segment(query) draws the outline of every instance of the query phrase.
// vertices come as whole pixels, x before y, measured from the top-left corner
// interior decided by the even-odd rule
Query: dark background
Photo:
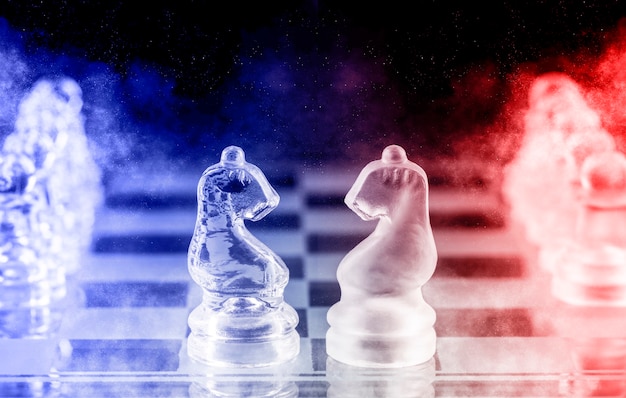
[[[580,65],[601,56],[616,39],[626,7],[621,1],[590,2],[542,1],[461,2],[432,0],[412,2],[275,1],[227,2],[179,0],[143,3],[128,1],[67,1],[26,3],[17,1],[0,1],[0,17],[4,18],[5,42],[17,47],[31,69],[25,83],[50,74],[66,74],[76,79],[84,90],[85,110],[94,140],[103,144],[123,138],[107,160],[147,159],[158,154],[167,158],[206,156],[213,159],[225,144],[233,143],[266,158],[296,159],[315,163],[343,157],[363,159],[380,152],[381,147],[394,142],[405,146],[407,150],[435,156],[458,155],[460,142],[483,142],[477,149],[504,160],[511,152],[496,150],[492,134],[502,134],[503,113],[510,122],[523,104],[523,93],[513,88],[513,83],[524,86],[520,75],[560,70],[585,77]],[[93,110],[99,107],[116,119],[104,128]],[[506,137],[519,137],[513,122]]]

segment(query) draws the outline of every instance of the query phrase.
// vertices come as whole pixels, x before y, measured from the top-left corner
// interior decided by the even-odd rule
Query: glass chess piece
[[[197,191],[198,205],[197,220],[188,251],[188,269],[192,278],[203,290],[202,302],[189,315],[188,322],[191,332],[188,341],[188,356],[194,360],[213,366],[239,366],[250,367],[279,364],[290,360],[298,355],[300,342],[296,327],[299,320],[296,311],[283,300],[283,292],[289,280],[289,270],[281,259],[247,230],[243,220],[258,221],[279,205],[279,196],[269,183],[260,169],[246,161],[243,150],[235,145],[223,149],[220,162],[207,168],[200,178]]]
[[[337,361],[355,366],[370,367],[400,367],[417,365],[426,362],[434,355],[436,349],[435,310],[423,299],[422,286],[434,275],[437,259],[437,252],[429,218],[428,191],[428,182],[426,174],[420,166],[408,160],[404,148],[392,144],[383,150],[382,159],[371,162],[363,169],[344,199],[348,207],[365,220],[378,220],[375,230],[344,257],[338,266],[337,277],[341,290],[341,299],[328,310],[327,319],[330,327],[327,333],[326,347],[328,355]]]
[[[22,337],[46,334],[59,325],[60,315],[68,297],[67,275],[77,270],[83,255],[90,247],[95,210],[102,198],[100,171],[89,150],[82,115],[82,93],[77,83],[68,77],[53,80],[43,79],[37,82],[19,104],[14,130],[6,137],[0,152],[0,214],[2,218],[0,256],[0,326],[2,337]]]
[[[31,337],[46,334],[51,327],[52,315],[50,307],[53,303],[52,289],[57,283],[50,279],[49,272],[53,267],[47,254],[47,246],[41,229],[46,227],[41,217],[47,209],[44,198],[36,188],[34,165],[28,157],[10,153],[0,153],[0,232],[0,308],[0,337],[10,338]]]
[[[44,79],[38,81],[20,103],[14,131],[6,137],[3,148],[4,151],[23,154],[32,159],[36,169],[37,183],[46,196],[50,210],[47,214],[50,227],[47,234],[51,254],[56,257],[56,264],[62,264],[64,274],[72,274],[79,270],[83,255],[90,249],[96,208],[103,202],[103,192],[100,170],[93,158],[84,128],[84,119],[81,113],[83,104],[81,87],[72,79],[68,78]]]
[[[545,234],[544,238],[536,248],[537,252],[536,261],[541,270],[547,271],[548,275],[553,273],[553,267],[558,261],[558,257],[562,255],[563,248],[567,246],[567,242],[573,238],[576,232],[576,215],[584,196],[581,177],[582,167],[586,159],[592,155],[596,156],[606,152],[608,153],[616,151],[616,144],[612,135],[605,130],[578,131],[569,135],[565,141],[565,152],[563,172],[557,177],[559,181],[553,184],[553,188],[560,184],[565,184],[556,190],[561,192],[561,200],[554,201],[563,211],[548,211],[545,207],[543,217],[537,217],[536,225],[540,227],[542,220],[549,220],[549,223],[558,224],[559,234],[556,228]],[[565,191],[569,192],[565,195]]]
[[[626,156],[618,151],[609,151],[590,155],[585,160],[581,168],[581,201],[577,217],[575,235],[561,246],[559,251],[552,258],[554,272],[552,280],[552,291],[555,297],[567,303],[577,305],[593,305],[626,306]]]
[[[520,144],[513,158],[506,165],[503,171],[501,188],[502,198],[507,206],[509,223],[524,244],[528,244],[528,250],[524,251],[529,264],[537,264],[536,271],[549,274],[554,271],[549,267],[553,262],[552,258],[563,240],[571,239],[575,226],[579,194],[579,170],[584,159],[593,153],[615,150],[616,143],[610,133],[603,128],[601,117],[586,99],[583,87],[568,75],[558,72],[550,72],[537,77],[529,87],[528,106],[523,116],[523,133]]]

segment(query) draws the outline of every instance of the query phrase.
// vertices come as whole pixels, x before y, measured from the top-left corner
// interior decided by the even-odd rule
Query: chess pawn
[[[404,149],[396,145],[385,147],[381,159],[367,164],[344,199],[348,207],[365,220],[379,219],[374,231],[347,254],[338,266],[337,277],[341,290],[341,299],[328,310],[327,319],[330,327],[327,333],[327,352],[329,356],[340,362],[355,366],[372,367],[400,367],[417,365],[426,362],[434,355],[436,347],[435,310],[423,299],[422,286],[434,275],[437,259],[437,252],[429,218],[427,175],[422,168],[407,159]]]
[[[590,155],[583,163],[581,170],[582,201],[578,215],[575,236],[561,250],[561,255],[554,259],[553,293],[558,298],[570,304],[585,305],[594,304],[626,306],[626,156],[617,150]]]
[[[561,200],[556,201],[558,207],[558,211],[545,211],[540,220],[545,220],[560,227],[552,228],[550,233],[546,233],[538,248],[537,262],[541,268],[549,273],[554,271],[553,266],[567,244],[575,235],[577,213],[586,191],[583,189],[581,175],[583,165],[588,157],[592,156],[599,157],[602,153],[609,152],[613,153],[617,150],[614,138],[605,130],[593,130],[591,131],[577,131],[568,136],[565,141],[565,167],[559,178],[563,181],[554,182],[562,186],[553,189],[560,192]]]
[[[220,162],[207,168],[200,179],[197,192],[198,202],[197,221],[188,252],[188,267],[191,277],[203,290],[202,303],[190,313],[188,321],[191,332],[188,342],[188,355],[195,360],[214,366],[260,366],[282,363],[295,357],[299,351],[299,336],[295,329],[298,322],[298,316],[294,309],[283,300],[283,292],[289,279],[289,270],[281,259],[247,230],[243,220],[258,221],[278,205],[279,197],[259,168],[245,161],[243,149],[232,145],[223,150]]]

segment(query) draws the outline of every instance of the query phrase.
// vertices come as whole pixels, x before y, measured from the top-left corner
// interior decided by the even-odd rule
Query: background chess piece
[[[327,319],[330,327],[327,333],[327,354],[337,361],[356,366],[377,367],[398,367],[415,365],[426,362],[434,355],[436,347],[436,334],[433,327],[436,317],[435,310],[423,299],[422,286],[434,275],[437,259],[437,252],[429,218],[428,183],[426,174],[422,168],[407,159],[405,151],[397,145],[391,145],[384,149],[381,160],[371,162],[362,171],[346,196],[345,201],[349,208],[365,220],[379,219],[376,229],[346,255],[338,266],[337,278],[341,288],[341,299],[328,310]]]
[[[576,221],[575,235],[563,245],[559,253],[554,259],[552,285],[553,294],[561,300],[574,305],[593,305],[626,306],[626,156],[617,150],[589,155],[581,167],[581,182],[582,196]]]
[[[198,184],[198,208],[197,221],[188,252],[188,267],[191,277],[203,290],[202,303],[191,312],[188,321],[191,331],[188,343],[188,354],[192,359],[215,366],[261,366],[281,363],[294,358],[299,353],[299,336],[295,329],[298,322],[298,316],[294,309],[283,300],[283,291],[289,280],[289,270],[281,259],[247,230],[244,223],[245,219],[256,221],[262,218],[278,205],[279,197],[259,168],[245,161],[243,149],[231,145],[223,150],[220,162],[206,169]]]
[[[523,134],[520,146],[514,157],[503,170],[502,194],[509,210],[509,217],[512,224],[521,234],[525,243],[530,243],[528,252],[537,254],[537,258],[530,259],[529,263],[538,263],[538,271],[552,272],[553,257],[559,254],[554,252],[564,241],[572,238],[579,206],[580,166],[590,154],[615,150],[616,144],[610,133],[603,128],[599,114],[588,102],[581,86],[566,74],[552,72],[537,77],[530,88],[528,106],[524,115]]]
[[[52,289],[58,287],[50,281],[51,259],[46,255],[47,247],[42,231],[45,226],[42,222],[42,216],[48,209],[44,197],[35,188],[34,165],[29,157],[11,153],[0,153],[0,333],[0,337],[7,337],[11,338],[40,336],[48,332],[52,325],[50,306],[53,300]]]
[[[20,102],[14,131],[6,137],[2,151],[29,157],[34,162],[37,187],[47,200],[47,222],[50,226],[47,235],[50,257],[54,257],[56,269],[50,271],[51,275],[56,272],[60,280],[64,278],[64,274],[71,275],[79,270],[85,254],[90,250],[96,210],[103,202],[104,193],[101,181],[101,172],[92,155],[84,127],[82,91],[77,82],[72,79],[63,77],[58,79],[40,79]]]

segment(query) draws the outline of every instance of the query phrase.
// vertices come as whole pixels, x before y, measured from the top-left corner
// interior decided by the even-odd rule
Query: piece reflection
[[[626,395],[626,338],[593,338],[585,340],[575,339],[570,342],[572,357],[576,368],[580,373],[573,378],[570,387],[570,394],[574,396],[605,396],[622,397]]]
[[[356,367],[339,362],[330,357],[326,361],[327,372],[330,385],[326,396],[330,398],[347,398],[351,397],[368,398],[426,398],[436,396],[433,384],[435,377],[435,362],[433,358],[420,365],[397,368],[382,368]]]
[[[225,397],[292,398],[299,397],[299,390],[292,376],[294,372],[294,362],[290,361],[275,365],[270,365],[262,367],[231,367],[213,366],[196,361],[189,356],[187,349],[184,344],[179,354],[179,366],[178,371],[192,376],[193,380],[189,387],[189,396],[193,398]]]

